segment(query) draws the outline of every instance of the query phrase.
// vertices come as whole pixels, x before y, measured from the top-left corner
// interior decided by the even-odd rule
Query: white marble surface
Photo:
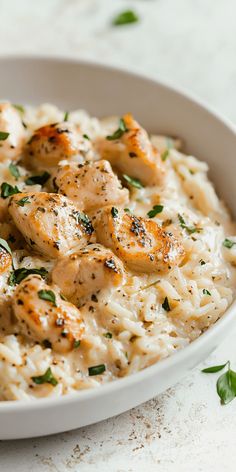
[[[235,28],[236,0],[42,0],[38,2],[30,0],[0,0],[0,55],[19,54],[39,54],[76,57],[99,61],[133,69],[168,81],[198,95],[232,120],[236,122],[236,41]],[[230,472],[235,470],[236,454],[236,401],[225,407],[220,406],[215,390],[215,377],[201,375],[200,366],[182,382],[159,397],[123,415],[83,429],[47,438],[8,442],[0,442],[0,472],[85,472],[89,471],[116,472],[158,472],[185,471]],[[141,23],[125,27],[114,28],[109,25],[113,14],[127,7],[135,8],[140,15]],[[235,334],[234,332],[205,364],[231,359],[236,369]]]

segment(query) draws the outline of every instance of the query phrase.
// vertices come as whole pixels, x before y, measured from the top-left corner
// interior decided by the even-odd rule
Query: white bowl
[[[215,183],[219,194],[227,203],[236,216],[236,191],[235,187],[236,161],[235,157],[236,143],[236,136],[234,127],[192,98],[161,83],[126,72],[98,65],[68,60],[36,58],[8,58],[0,60],[0,89],[2,97],[16,103],[38,104],[46,101],[56,104],[66,110],[81,108],[88,110],[92,115],[101,116],[113,114],[121,115],[129,110],[151,132],[159,132],[182,137],[185,142],[187,151],[208,162],[211,170],[210,176]],[[210,329],[190,345],[172,356],[138,373],[92,390],[86,390],[60,398],[44,399],[28,402],[0,402],[0,439],[7,439],[31,437],[56,433],[91,424],[123,412],[155,396],[175,383],[212,352],[230,331],[235,320],[235,301],[222,318]]]

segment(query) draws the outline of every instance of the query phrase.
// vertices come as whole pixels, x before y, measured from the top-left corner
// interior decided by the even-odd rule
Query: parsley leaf
[[[203,289],[203,293],[204,295],[208,295],[211,296],[211,294],[207,289]]]
[[[15,270],[11,272],[8,281],[9,285],[16,285],[18,284],[29,275],[32,274],[37,274],[41,276],[41,277],[45,279],[48,273],[48,271],[43,267],[39,268],[40,269],[34,268],[30,269],[24,268],[20,268]]]
[[[49,301],[56,307],[57,306],[56,301],[56,297],[54,292],[50,290],[47,290],[43,289],[39,291],[38,290],[38,295],[40,299],[44,300]]]
[[[50,174],[46,171],[42,173],[42,174],[29,177],[25,180],[26,185],[33,185],[38,184],[43,185],[47,182],[50,177]]]
[[[90,140],[89,136],[87,134],[83,134],[83,138],[89,140]]]
[[[14,187],[6,182],[3,182],[1,185],[1,197],[5,199],[6,198],[14,194],[21,193],[21,192],[16,185]]]
[[[128,131],[128,130],[124,121],[122,117],[119,121],[119,126],[117,130],[111,135],[109,135],[105,138],[110,141],[115,140],[116,140],[122,137],[124,133]]]
[[[230,249],[236,244],[236,242],[233,241],[226,238],[223,243],[223,246]]]
[[[58,383],[57,379],[53,376],[52,372],[50,367],[49,367],[44,374],[39,376],[35,376],[31,377],[32,381],[38,385],[45,384],[43,383],[48,383],[54,386],[56,386]]]
[[[171,310],[168,299],[166,296],[163,303],[162,302],[162,307],[165,311],[169,312]]]
[[[179,214],[178,213],[178,217],[180,224],[180,226],[188,232],[188,234],[190,234],[201,231],[201,228],[197,228],[196,226],[188,226],[185,222],[185,221],[181,215]]]
[[[2,131],[0,131],[0,141],[5,141],[8,137],[10,133]]]
[[[6,250],[11,256],[12,254],[12,252],[6,240],[5,240],[1,238],[0,239],[0,246]]]
[[[118,14],[112,21],[112,25],[117,26],[125,25],[128,24],[136,22],[140,21],[139,20],[139,18],[137,14],[132,10],[127,10]]]
[[[8,168],[12,176],[15,177],[15,178],[17,181],[20,176],[20,173],[18,168],[15,164],[11,163],[10,164]]]
[[[23,198],[19,200],[16,202],[18,206],[24,207],[23,206],[30,203],[29,197],[23,197]]]
[[[143,186],[139,180],[131,177],[125,174],[123,174],[123,178],[127,181],[128,184],[138,189],[144,188],[143,187]]]
[[[147,215],[149,218],[153,218],[154,217],[158,214],[162,212],[164,207],[163,205],[157,205],[153,206],[153,209],[148,212]]]

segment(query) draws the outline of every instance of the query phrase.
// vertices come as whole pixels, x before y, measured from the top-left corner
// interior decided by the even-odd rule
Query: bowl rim
[[[188,345],[170,356],[161,360],[146,368],[130,375],[126,377],[120,378],[94,388],[81,390],[58,397],[50,397],[27,400],[18,400],[0,401],[0,413],[15,412],[19,411],[24,412],[37,411],[41,409],[55,408],[59,405],[78,404],[83,401],[111,394],[115,391],[119,391],[132,385],[136,385],[148,378],[158,374],[171,366],[177,367],[185,359],[191,356],[203,346],[207,339],[214,338],[220,330],[232,323],[236,320],[235,314],[236,308],[236,300],[234,300],[230,306],[216,323]],[[23,61],[48,63],[54,62],[65,66],[69,64],[73,64],[79,67],[92,69],[97,68],[104,72],[108,71],[135,79],[140,79],[164,89],[168,92],[174,93],[183,99],[196,106],[229,130],[236,136],[236,126],[227,118],[218,113],[212,106],[209,106],[193,94],[185,91],[181,87],[177,87],[169,82],[153,78],[144,73],[133,72],[128,69],[90,60],[77,59],[60,56],[61,57],[38,55],[10,55],[0,57],[0,64],[17,62],[20,65]]]

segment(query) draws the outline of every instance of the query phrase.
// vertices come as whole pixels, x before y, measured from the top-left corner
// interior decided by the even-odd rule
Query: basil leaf
[[[169,312],[171,310],[168,299],[166,296],[163,303],[162,302],[162,307],[165,311]]]
[[[57,379],[53,376],[52,372],[50,366],[43,375],[39,376],[35,376],[31,377],[32,381],[38,385],[45,384],[43,383],[48,383],[54,386],[56,386],[58,383]]]
[[[118,216],[118,209],[114,207],[112,207],[111,212],[111,214],[113,218],[117,218]]]
[[[196,226],[190,226],[186,225],[185,221],[181,215],[179,214],[178,213],[178,217],[180,224],[180,226],[188,232],[188,234],[190,234],[201,231],[201,228],[197,228]]]
[[[112,21],[112,25],[117,26],[119,26],[137,22],[139,21],[139,18],[137,14],[132,10],[127,10],[118,14]]]
[[[47,182],[50,177],[50,174],[46,171],[42,173],[42,174],[29,177],[25,180],[26,185],[33,185],[38,184],[43,185]]]
[[[49,272],[43,267],[40,268],[39,269],[35,268],[30,269],[24,268],[20,268],[13,271],[11,273],[9,277],[8,282],[11,285],[16,285],[18,284],[29,275],[34,274],[40,275],[44,280]]]
[[[2,131],[0,131],[0,141],[5,141],[8,137],[10,133]]]
[[[167,158],[169,154],[169,149],[166,149],[166,150],[162,152],[161,156],[161,160],[164,162]]]
[[[233,241],[226,238],[223,243],[223,246],[230,249],[236,244],[236,242]]]
[[[23,197],[23,198],[19,200],[16,202],[18,206],[24,207],[23,206],[30,203],[29,197]]]
[[[206,368],[201,371],[204,373],[215,373],[221,370],[226,366],[228,362],[225,363],[225,364],[213,366]]]
[[[19,187],[15,186],[14,187],[6,182],[3,182],[1,185],[1,197],[5,199],[10,196],[22,192],[17,188]]]
[[[1,238],[0,239],[0,246],[6,250],[11,256],[12,254],[12,252],[6,240],[5,240]]]
[[[236,394],[235,387],[235,383],[232,384],[232,376],[230,368],[228,371],[221,375],[217,381],[217,392],[221,400],[221,404],[226,404],[230,402],[234,399]]]
[[[20,176],[20,173],[18,168],[15,164],[11,163],[10,164],[8,168],[12,176],[15,177],[15,178],[17,181]]]
[[[122,117],[119,121],[119,126],[117,130],[112,134],[114,135],[109,135],[105,138],[110,141],[112,140],[116,140],[122,137],[124,133],[128,131],[128,130],[124,121]]]
[[[163,205],[157,205],[153,206],[153,209],[148,212],[147,215],[149,218],[153,218],[154,217],[158,214],[162,212],[164,207]]]
[[[105,372],[106,368],[104,364],[100,364],[100,365],[93,366],[88,368],[88,372],[89,376],[93,376],[103,374],[101,373]]]
[[[38,295],[40,299],[47,301],[50,301],[55,307],[57,306],[56,301],[56,297],[54,292],[50,290],[47,290],[43,289],[39,291],[38,290]]]
[[[128,182],[128,184],[138,189],[144,188],[143,187],[143,186],[139,180],[131,177],[125,174],[123,174],[123,178]]]

